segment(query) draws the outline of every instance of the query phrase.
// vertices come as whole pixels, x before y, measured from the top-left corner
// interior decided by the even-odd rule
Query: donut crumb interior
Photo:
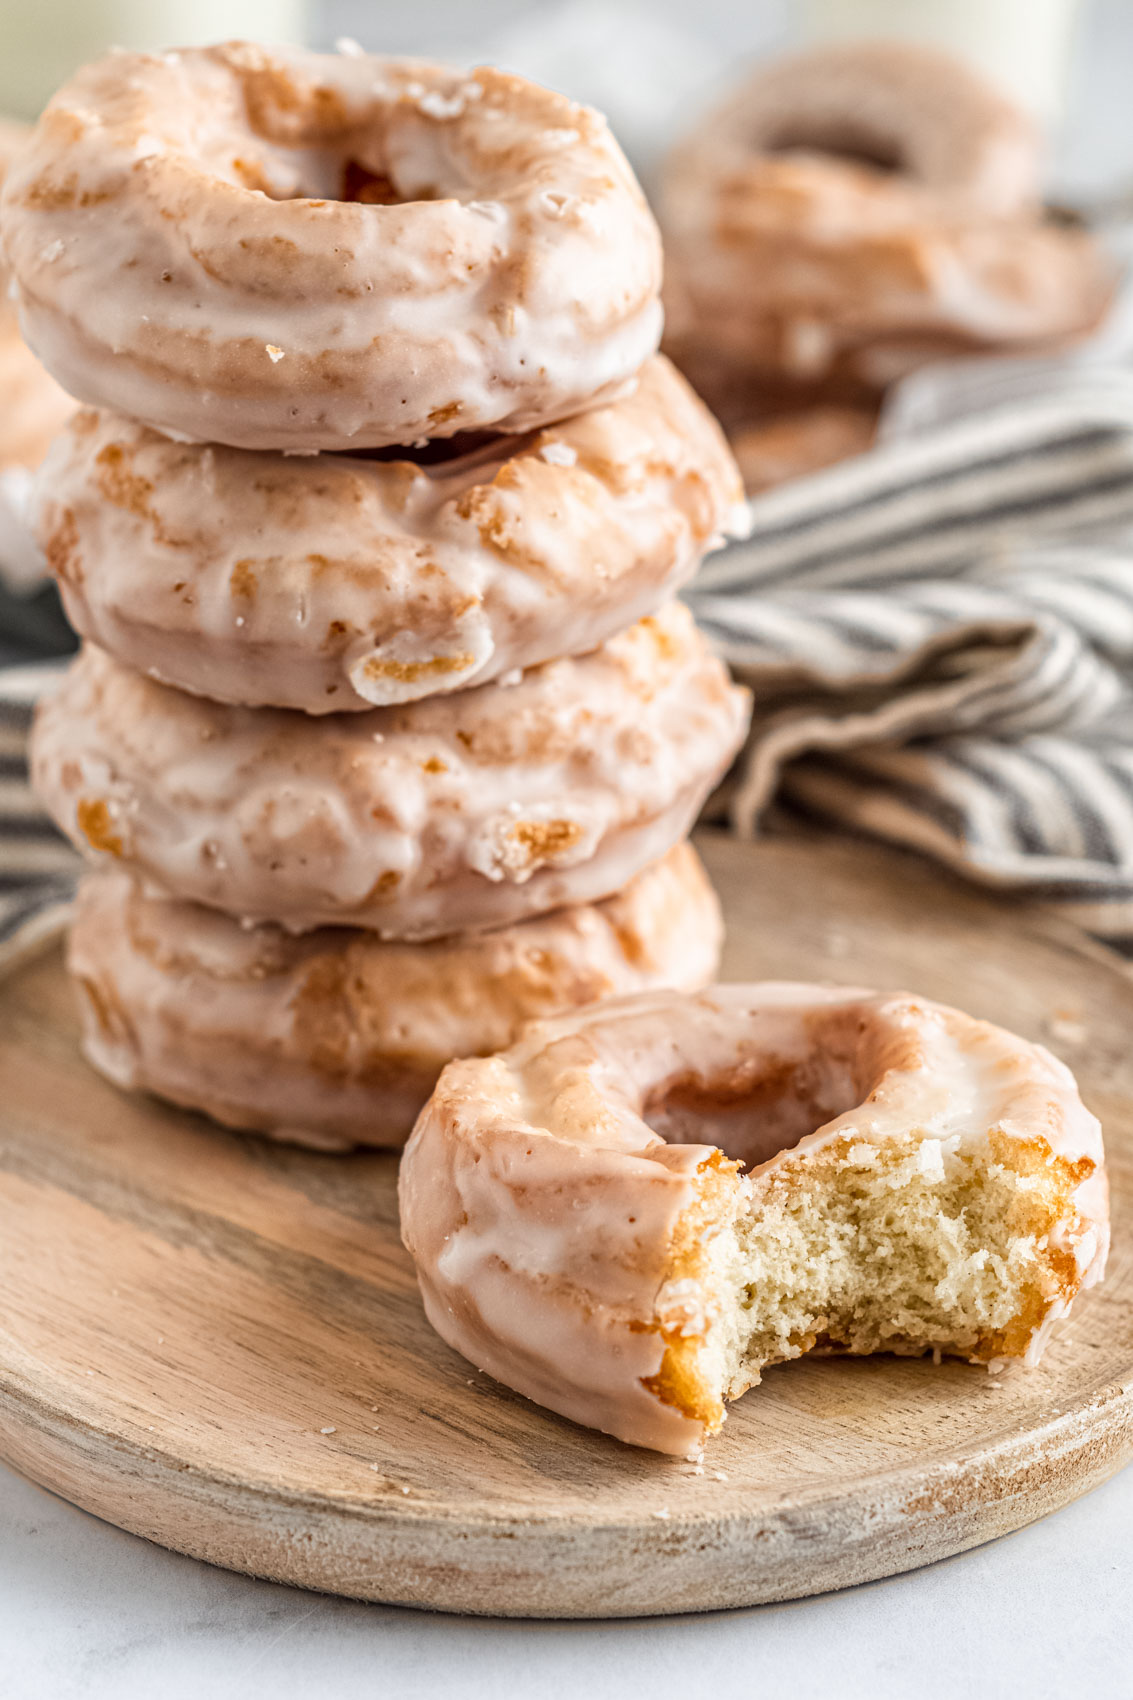
[[[721,1153],[706,1167],[696,1205],[686,1213],[674,1244],[671,1274],[658,1296],[658,1318],[668,1344],[660,1373],[647,1384],[658,1397],[718,1429],[725,1404],[759,1381],[763,1368],[816,1349],[859,1354],[887,1351],[913,1356],[932,1350],[981,1362],[1021,1356],[1053,1298],[1075,1287],[1074,1257],[1047,1242],[1053,1228],[1076,1216],[1070,1193],[1082,1177],[1079,1166],[1054,1156],[1044,1142],[1023,1143],[991,1130],[976,1148],[962,1148],[959,1136],[938,1139],[917,1131],[880,1145],[843,1137],[749,1177]]]

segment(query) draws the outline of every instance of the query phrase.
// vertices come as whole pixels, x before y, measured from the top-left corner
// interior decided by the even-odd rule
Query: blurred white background
[[[437,57],[464,64],[486,59],[534,76],[605,109],[624,143],[646,176],[664,144],[681,133],[716,93],[742,73],[746,61],[833,27],[877,33],[879,22],[897,20],[907,33],[935,33],[963,40],[974,57],[994,60],[1016,87],[1031,90],[1040,106],[1061,109],[1052,131],[1051,190],[1069,198],[1106,194],[1133,182],[1133,104],[1127,91],[1133,56],[1132,0],[878,0],[623,0],[378,0],[0,0],[0,107],[31,116],[50,90],[79,63],[111,44],[160,47],[241,34],[256,39],[298,39],[326,48],[345,35],[372,50]]]
[[[868,30],[871,15],[905,13],[907,27],[966,31],[976,53],[999,11],[1016,35],[1015,60],[1023,59],[1052,11],[1076,13],[1072,47],[1066,53],[1062,113],[1052,129],[1051,186],[1056,195],[1097,195],[1133,183],[1133,101],[1130,97],[1130,69],[1133,65],[1133,3],[1129,0],[1084,0],[1076,7],[1046,0],[825,0],[618,0],[419,0],[413,7],[384,0],[311,0],[309,31],[313,44],[327,47],[344,34],[373,50],[423,53],[466,63],[483,57],[534,76],[605,109],[637,164],[648,173],[660,140],[680,134],[718,91],[742,74],[745,61],[801,42],[834,13],[851,14]]]

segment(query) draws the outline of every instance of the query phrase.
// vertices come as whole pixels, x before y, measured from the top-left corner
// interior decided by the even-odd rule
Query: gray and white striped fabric
[[[1118,947],[1133,954],[1133,369],[1087,361],[989,364],[916,379],[899,394],[878,447],[868,455],[771,492],[751,503],[752,537],[709,561],[689,598],[706,631],[755,695],[755,721],[741,771],[726,800],[737,831],[751,835],[776,795],[827,821],[921,850],[989,885],[1048,902]]]
[[[27,783],[26,742],[36,701],[60,676],[63,664],[55,660],[0,668],[0,960],[6,960],[16,948],[23,948],[53,929],[59,913],[71,898],[78,858],[51,826]]]
[[[869,454],[763,495],[750,503],[751,537],[709,559],[688,598],[705,630],[756,696],[752,734],[740,767],[718,802],[742,834],[755,833],[776,797],[828,822],[915,848],[987,884],[1059,905],[1073,919],[1133,955],[1133,367],[1095,357],[1073,362],[995,362],[920,374],[896,391],[878,447]],[[72,853],[51,833],[26,786],[22,749],[33,700],[56,668],[45,663],[0,674],[0,941],[65,900],[74,868]]]

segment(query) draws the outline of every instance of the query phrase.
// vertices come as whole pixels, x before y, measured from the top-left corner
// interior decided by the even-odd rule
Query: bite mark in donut
[[[763,1368],[813,1351],[953,1355],[978,1363],[1035,1362],[1078,1293],[1102,1278],[1108,1242],[1108,1199],[1100,1131],[1065,1067],[1039,1046],[919,997],[816,986],[771,984],[636,996],[534,1025],[502,1056],[450,1064],[420,1118],[401,1165],[401,1226],[434,1328],[482,1369],[551,1409],[636,1444],[686,1455],[723,1424],[726,1403],[759,1381]]]

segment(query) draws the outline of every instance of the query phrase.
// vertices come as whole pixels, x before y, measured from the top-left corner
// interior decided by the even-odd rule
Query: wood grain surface
[[[992,903],[907,860],[862,847],[776,840],[752,847],[709,835],[700,844],[724,896],[731,926],[725,978],[827,978],[922,991],[1041,1038],[1069,1061],[1106,1129],[1117,1223],[1110,1275],[1053,1345],[1040,1369],[994,1376],[962,1364],[894,1359],[804,1361],[776,1368],[736,1406],[699,1474],[692,1465],[633,1450],[546,1413],[474,1371],[429,1331],[396,1229],[395,1156],[322,1157],[223,1132],[198,1118],[116,1092],[82,1064],[57,942],[7,970],[0,995],[0,1455],[32,1478],[119,1526],[224,1567],[363,1598],[487,1614],[598,1617],[704,1609],[800,1596],[908,1569],[1018,1528],[1103,1481],[1133,1453],[1133,981],[1112,957],[1032,910]]]

